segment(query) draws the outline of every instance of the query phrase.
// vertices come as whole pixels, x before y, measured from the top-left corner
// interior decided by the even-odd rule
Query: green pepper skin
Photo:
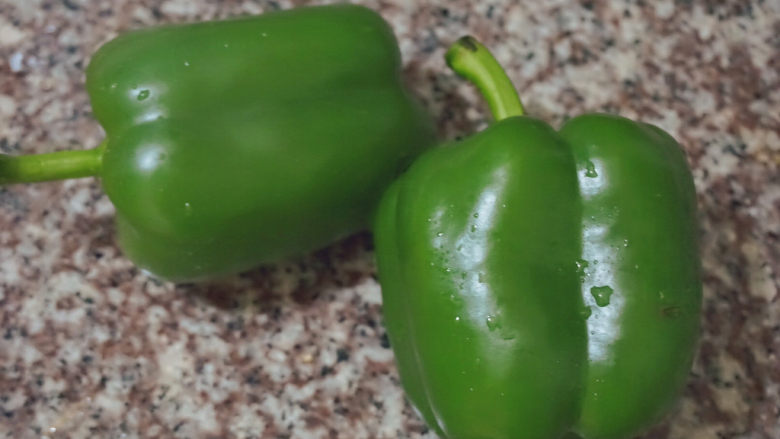
[[[656,421],[671,408],[685,381],[696,346],[701,295],[693,181],[680,146],[658,128],[610,115],[582,115],[571,120],[558,132],[539,120],[511,114],[466,140],[426,152],[389,189],[378,208],[374,230],[386,325],[406,393],[428,424],[444,439],[556,439],[580,436],[586,439],[627,439]],[[491,109],[511,108],[499,100],[491,102]],[[475,41],[462,43],[468,51],[478,51]],[[518,100],[515,113],[523,112]]]
[[[547,124],[528,118],[517,117],[504,120],[487,130],[457,145],[434,150],[420,158],[388,191],[378,212],[375,233],[385,321],[407,394],[426,419],[444,438],[541,439],[560,437],[577,418],[579,402],[570,396],[581,392],[587,343],[578,275],[573,265],[579,254],[579,205],[574,160],[563,141]]]
[[[344,5],[290,10],[239,20],[146,30],[125,35],[105,45],[93,58],[87,71],[87,85],[96,117],[108,133],[101,174],[104,188],[117,209],[119,240],[126,254],[139,265],[166,279],[191,280],[244,270],[266,261],[313,250],[365,227],[379,197],[402,167],[433,139],[433,125],[401,85],[399,51],[390,27],[375,13],[362,7]]]
[[[0,183],[51,179],[96,174],[116,208],[119,240],[126,255],[137,264],[164,279],[192,281],[241,271],[268,261],[314,250],[366,227],[384,190],[413,157],[435,141],[433,123],[402,85],[400,53],[391,29],[378,14],[360,6],[339,5],[296,9],[235,20],[164,27],[127,33],[104,45],[93,57],[87,69],[87,87],[94,113],[108,135],[102,147],[71,159],[53,154],[0,163]]]
[[[614,116],[593,114],[577,117],[566,123],[559,133],[569,144],[576,160],[582,207],[581,230],[583,253],[581,259],[588,264],[583,270],[582,297],[593,312],[588,319],[589,347],[588,377],[582,397],[582,413],[576,429],[586,439],[608,439],[625,438],[652,424],[667,411],[687,379],[697,341],[701,296],[698,253],[695,188],[682,149],[672,137],[656,127]],[[599,306],[596,299],[601,286],[609,286],[613,291],[607,306]]]

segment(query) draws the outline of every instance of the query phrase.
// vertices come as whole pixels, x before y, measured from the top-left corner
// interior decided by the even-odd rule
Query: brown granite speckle
[[[0,438],[72,437],[291,438],[434,438],[404,399],[381,320],[381,305],[369,235],[359,235],[302,259],[281,262],[211,285],[175,285],[151,280],[126,261],[114,243],[113,208],[94,179],[0,188]],[[683,400],[667,420],[642,437],[647,439],[780,438],[780,171],[780,3],[766,0],[688,1],[439,1],[362,1],[388,18],[398,35],[408,81],[437,118],[443,139],[462,137],[486,125],[485,107],[471,87],[448,71],[442,58],[447,45],[463,34],[472,33],[493,49],[518,87],[530,113],[556,124],[585,111],[606,111],[652,122],[682,142],[694,170],[700,205],[704,278],[703,337]],[[299,0],[27,1],[0,0],[0,153],[18,154],[97,146],[103,134],[92,117],[83,84],[85,66],[95,49],[122,31],[156,24],[228,17],[324,2]]]

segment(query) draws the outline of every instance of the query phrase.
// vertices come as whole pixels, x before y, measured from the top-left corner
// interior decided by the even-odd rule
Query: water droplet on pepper
[[[590,178],[594,178],[598,177],[598,174],[595,168],[595,166],[593,162],[589,161],[587,161],[586,165],[586,169],[585,176]]]
[[[587,320],[592,314],[592,310],[590,306],[585,306],[580,312],[580,314],[583,318]]]
[[[614,291],[611,287],[607,286],[595,286],[590,289],[591,294],[599,307],[604,307],[610,304],[610,297]]]
[[[585,277],[587,276],[586,269],[588,268],[589,264],[586,260],[580,259],[579,259],[575,261],[576,269],[576,271],[581,280]]]

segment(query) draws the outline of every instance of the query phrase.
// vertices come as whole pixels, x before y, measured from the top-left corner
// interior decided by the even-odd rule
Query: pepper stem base
[[[99,174],[102,164],[102,158],[106,145],[106,140],[94,149],[84,150],[62,151],[50,153],[19,156],[11,156],[0,154],[0,185],[49,181],[94,176]]]
[[[487,102],[494,117],[498,121],[509,117],[524,115],[524,109],[520,99],[511,81],[504,70],[488,49],[471,36],[464,36],[454,43],[448,50],[445,56],[448,65],[458,74],[473,83],[479,90]]]

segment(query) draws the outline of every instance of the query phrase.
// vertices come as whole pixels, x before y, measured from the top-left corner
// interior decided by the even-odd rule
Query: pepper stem
[[[16,157],[0,154],[0,185],[19,183],[37,182],[94,176],[100,172],[106,141],[96,148],[88,150],[61,151],[50,153],[20,156]]]
[[[488,49],[471,36],[464,36],[455,42],[448,50],[445,57],[448,65],[458,74],[476,85],[487,102],[494,117],[497,121],[514,116],[520,116],[524,114],[524,108],[514,86],[504,70]]]

